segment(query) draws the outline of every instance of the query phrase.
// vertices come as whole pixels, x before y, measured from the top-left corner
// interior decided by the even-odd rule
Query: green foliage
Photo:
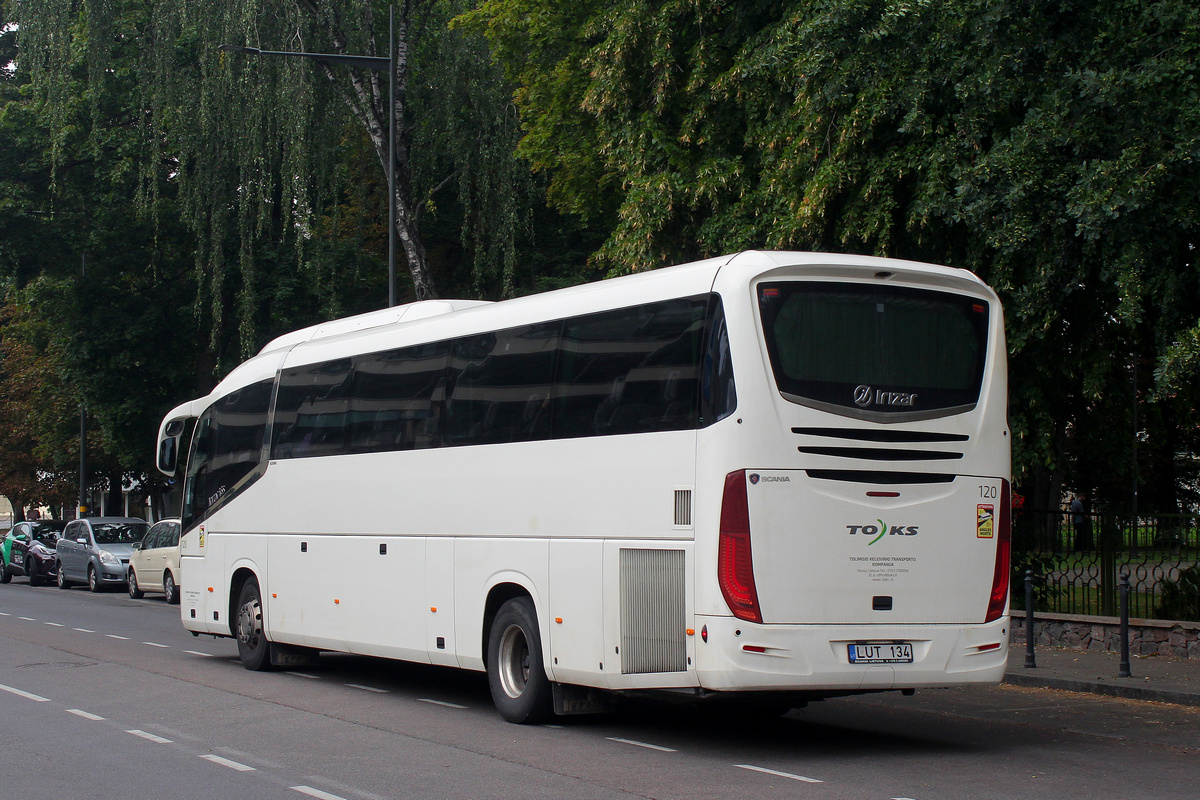
[[[1180,570],[1177,581],[1165,580],[1161,582],[1161,599],[1156,610],[1158,618],[1172,620],[1200,620],[1200,567],[1194,566]]]

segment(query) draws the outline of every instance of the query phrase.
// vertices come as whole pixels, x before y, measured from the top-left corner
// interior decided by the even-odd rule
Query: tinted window
[[[325,363],[286,369],[281,375],[274,419],[272,442],[273,458],[289,458],[334,455],[346,452],[346,430],[351,388],[351,360],[347,358]]]
[[[759,299],[766,341],[779,390],[798,399],[863,411],[890,413],[909,413],[969,406],[977,401],[985,361],[989,310],[986,301],[934,291],[884,286],[793,281],[759,285]]]
[[[39,521],[28,523],[28,527],[32,530],[32,535],[34,539],[45,543],[52,544],[56,541],[60,533],[64,530],[66,523],[57,521]]]
[[[355,359],[348,421],[347,452],[369,452],[428,448],[438,446],[440,421],[446,394],[446,366],[449,343],[438,342],[371,354]]]
[[[91,527],[95,544],[132,544],[141,541],[146,534],[148,526],[144,523],[134,523],[93,523]]]
[[[192,452],[185,481],[183,518],[190,525],[229,493],[237,489],[261,461],[269,407],[274,381],[265,380],[240,389],[216,401],[199,417],[193,437]]]
[[[682,429],[697,426],[699,367],[707,298],[691,298],[646,305],[570,319],[563,323],[554,414],[554,437],[559,438]]]
[[[458,339],[453,343],[449,372],[452,382],[443,434],[445,444],[480,444],[525,441],[550,438],[550,406],[559,322],[517,328]]]
[[[701,374],[701,425],[708,425],[730,416],[736,408],[737,401],[727,325],[720,297],[714,295],[710,306],[709,317],[706,327],[706,342]]]

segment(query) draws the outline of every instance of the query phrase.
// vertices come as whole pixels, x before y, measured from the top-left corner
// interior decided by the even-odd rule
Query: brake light
[[[1011,527],[1011,498],[1009,481],[1002,480],[1001,495],[997,510],[997,534],[994,576],[985,623],[995,621],[1003,614],[1008,602],[1010,573]]]
[[[718,561],[718,581],[725,600],[735,617],[761,624],[762,618],[754,579],[745,470],[728,473],[725,482],[721,510]]]

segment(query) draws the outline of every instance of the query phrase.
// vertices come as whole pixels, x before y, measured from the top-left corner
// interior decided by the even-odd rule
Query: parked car
[[[60,588],[68,588],[73,582],[86,582],[91,591],[97,592],[109,585],[125,585],[129,560],[134,547],[145,535],[149,526],[144,520],[122,517],[94,517],[70,521],[57,543],[58,570],[57,583]]]
[[[129,560],[127,575],[128,594],[134,599],[142,598],[145,592],[162,592],[168,604],[179,604],[179,588],[178,583],[180,552],[179,542],[181,531],[180,519],[163,519],[151,526],[139,544],[135,546]]]
[[[27,575],[32,586],[40,585],[44,581],[56,580],[56,543],[64,529],[66,522],[48,521],[29,521],[17,523],[4,537],[0,545],[0,583],[7,583],[15,576]]]

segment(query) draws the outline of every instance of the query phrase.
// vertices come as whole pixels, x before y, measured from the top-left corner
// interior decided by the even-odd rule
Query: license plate
[[[876,664],[909,663],[913,662],[912,644],[908,642],[892,642],[888,643],[858,643],[848,645],[849,662],[853,664]]]

